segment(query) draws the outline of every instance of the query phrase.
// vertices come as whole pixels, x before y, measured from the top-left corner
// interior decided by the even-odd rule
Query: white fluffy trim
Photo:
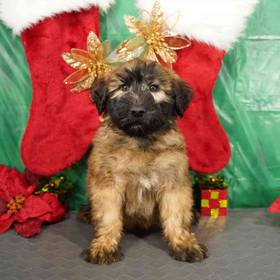
[[[259,0],[159,0],[160,6],[166,17],[175,13],[179,12],[179,19],[174,28],[178,33],[188,36],[190,38],[213,45],[220,49],[229,50],[233,44],[238,38],[245,27],[246,23],[246,18],[251,14]],[[150,11],[154,1],[150,0],[137,0],[138,8]]]
[[[24,30],[32,26],[32,25],[45,18],[53,16],[60,13],[67,12],[78,11],[81,9],[88,9],[93,6],[97,6],[101,9],[105,11],[116,1],[114,0],[0,0],[0,17],[3,22],[12,29],[15,34],[19,34]]]

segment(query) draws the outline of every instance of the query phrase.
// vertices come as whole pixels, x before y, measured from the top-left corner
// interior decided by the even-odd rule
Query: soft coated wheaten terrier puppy
[[[173,73],[154,62],[135,60],[122,66],[104,78],[96,82],[92,91],[92,97],[96,104],[99,113],[103,115],[104,120],[94,139],[93,146],[88,162],[87,190],[90,202],[92,221],[94,228],[94,235],[90,245],[84,256],[87,261],[100,264],[107,264],[120,260],[119,247],[124,228],[130,230],[134,228],[147,230],[156,224],[160,224],[165,238],[167,240],[171,255],[177,260],[191,262],[200,261],[206,257],[206,248],[198,242],[197,238],[190,230],[193,203],[192,188],[189,178],[184,139],[177,128],[176,117],[182,116],[191,99],[192,93],[189,87]]]

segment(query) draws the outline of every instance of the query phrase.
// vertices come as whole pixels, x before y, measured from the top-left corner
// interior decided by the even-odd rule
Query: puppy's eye
[[[126,85],[124,84],[120,86],[120,89],[125,92],[129,90],[127,89],[130,88]]]
[[[159,86],[155,84],[153,84],[149,86],[149,88],[151,92],[155,92],[159,90]]]

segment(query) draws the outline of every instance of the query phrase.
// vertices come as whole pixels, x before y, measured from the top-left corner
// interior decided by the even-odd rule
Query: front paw
[[[202,244],[196,243],[191,246],[186,248],[175,248],[177,249],[171,248],[170,250],[170,254],[174,259],[179,261],[190,262],[190,263],[195,262],[199,262],[207,258],[207,247]]]
[[[115,251],[108,251],[101,248],[96,249],[92,248],[94,249],[89,248],[89,249],[84,250],[81,255],[84,260],[91,263],[102,265],[106,265],[121,261],[123,259],[123,255],[119,250]]]

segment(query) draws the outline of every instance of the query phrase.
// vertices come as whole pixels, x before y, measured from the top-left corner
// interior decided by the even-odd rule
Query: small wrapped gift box
[[[201,192],[201,216],[209,216],[214,217],[225,216],[227,215],[228,199],[228,190],[226,189],[202,189]]]

